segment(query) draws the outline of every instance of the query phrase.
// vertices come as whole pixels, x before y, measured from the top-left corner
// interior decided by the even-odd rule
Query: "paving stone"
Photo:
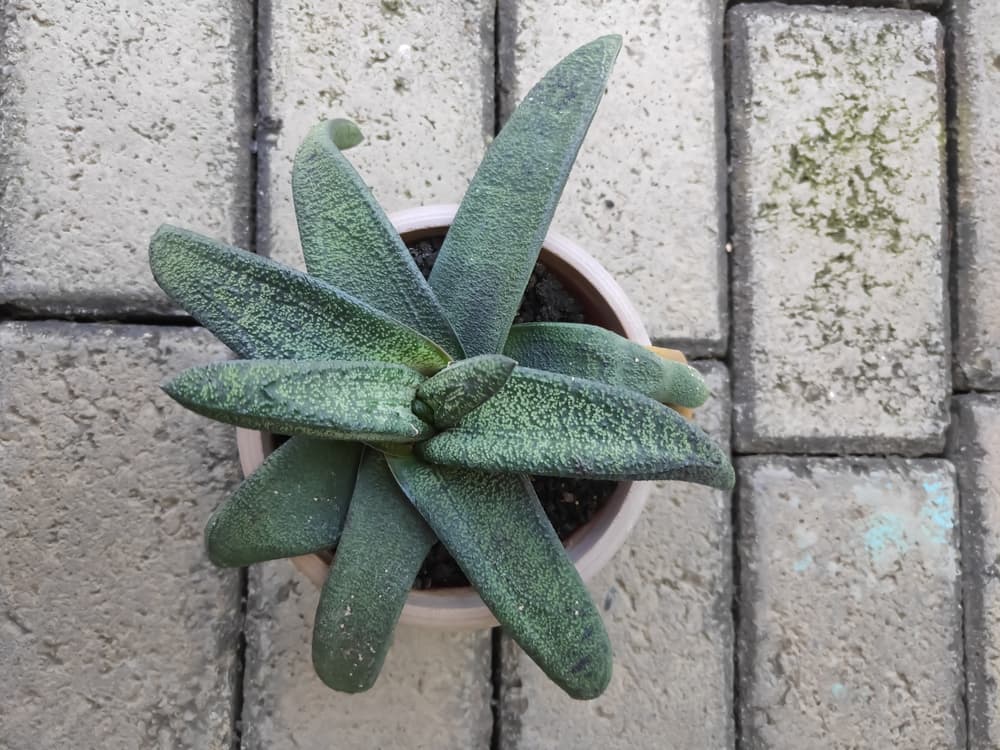
[[[369,692],[351,695],[330,691],[314,674],[311,661],[311,634],[319,591],[285,560],[251,567],[247,630],[245,699],[243,717],[243,747],[247,750],[293,747],[304,750],[338,748],[404,748],[416,750],[466,750],[489,747],[491,730],[490,637],[488,631],[471,633],[440,633],[400,625],[378,681]]]
[[[1000,297],[995,293],[1000,286],[1000,220],[995,209],[1000,196],[1000,45],[1000,5],[990,0],[956,0],[955,5],[955,34],[958,110],[957,124],[958,160],[958,250],[956,274],[955,378],[963,388],[1000,389]]]
[[[951,388],[946,293],[942,27],[935,17],[911,11],[828,8],[753,4],[730,10],[733,83],[732,99],[734,248],[734,383],[736,443],[740,452],[935,453],[943,449]]]
[[[253,3],[249,0],[192,0],[179,12],[165,12],[163,4],[149,0],[22,0],[4,4],[0,21],[0,66],[4,70],[0,96],[0,189],[4,197],[0,228],[0,302],[38,313],[96,315],[174,311],[148,271],[146,247],[157,226],[168,221],[224,240],[245,243],[249,235],[252,38]]]
[[[45,748],[230,748],[239,621],[239,574],[214,570],[203,553],[202,528],[210,512],[234,486],[239,474],[232,429],[183,410],[158,389],[158,384],[183,368],[224,357],[224,348],[199,328],[78,325],[65,323],[7,323],[0,325],[0,470],[4,482],[0,497],[0,676],[0,747],[10,750]]]
[[[955,400],[956,425],[951,434],[949,456],[957,465],[961,504],[962,553],[967,677],[967,693],[970,748],[1000,748],[1000,632],[996,629],[1000,618],[1000,395],[967,395]]]
[[[571,701],[512,641],[504,641],[501,704],[501,749],[506,750],[555,750],[563,748],[725,748],[733,746],[732,702],[731,533],[729,493],[678,482],[658,482],[630,540],[589,587],[602,609],[616,657],[612,681],[604,696],[592,702]],[[697,413],[697,422],[724,444],[729,444],[729,382],[725,367],[717,363],[697,363],[711,387],[712,401]]]
[[[813,459],[765,456],[739,460],[739,576],[740,594],[738,657],[741,734],[746,748],[965,748],[957,507],[954,469],[944,460]]]
[[[258,249],[283,262],[303,265],[291,194],[291,167],[295,151],[310,129],[325,118],[346,117],[358,123],[367,140],[346,154],[388,212],[421,205],[459,203],[493,133],[493,3],[486,0],[389,0],[353,4],[350,13],[332,12],[328,3],[317,0],[275,0],[265,4],[262,22],[261,96],[262,122],[260,172],[262,204],[258,213]]]
[[[782,5],[824,5],[832,7],[877,7],[894,8],[908,10],[923,10],[932,11],[941,10],[945,0],[825,0],[821,2],[814,0],[783,0]]]
[[[510,110],[553,64],[581,44],[606,33],[621,33],[625,40],[601,104],[557,210],[552,227],[576,240],[610,270],[634,302],[655,341],[683,349],[689,356],[722,355],[727,339],[725,152],[723,115],[722,30],[724,4],[715,0],[673,0],[669,2],[620,3],[609,0],[520,0],[501,4],[501,30],[511,43],[500,48],[502,80],[506,93],[503,110]]]

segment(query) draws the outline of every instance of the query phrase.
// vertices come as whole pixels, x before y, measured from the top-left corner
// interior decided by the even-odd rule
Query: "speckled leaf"
[[[432,271],[430,282],[468,356],[501,351],[579,147],[592,119],[621,44],[619,36],[606,36],[577,49],[553,68],[526,96],[489,148],[463,200]]]
[[[513,325],[504,348],[504,353],[525,367],[594,380],[634,390],[662,403],[694,408],[702,405],[710,394],[702,376],[689,365],[664,359],[645,347],[603,328],[581,324],[545,322]]]
[[[515,366],[515,361],[505,356],[493,354],[475,357],[455,362],[421,384],[417,391],[417,398],[430,408],[435,426],[442,428],[456,425],[467,414],[480,406],[499,391],[506,382]]]
[[[364,139],[359,127],[353,122],[349,120],[341,118],[335,118],[323,123],[332,143],[340,150],[347,150],[362,143]]]
[[[154,277],[167,294],[243,358],[328,359],[394,362],[404,364],[426,374],[434,374],[451,360],[444,351],[424,336],[328,284],[254,254],[219,243],[188,231],[164,225],[156,233],[150,244],[150,263]]]
[[[488,473],[430,465],[413,458],[391,458],[389,463],[401,487],[460,566],[502,626],[553,681],[574,698],[587,699],[599,696],[608,684],[612,668],[612,650],[603,623],[583,583],[555,533],[529,483],[517,475]]]
[[[681,479],[724,489],[732,488],[735,475],[727,456],[700,430],[671,409],[636,392],[594,381],[518,367],[500,392],[456,426],[415,447],[420,456],[433,463],[495,471],[614,480]]]
[[[209,557],[214,564],[225,567],[246,566],[264,561],[312,553],[333,547],[339,537],[353,490],[362,448],[360,444],[298,437],[287,442],[270,455],[264,462],[211,517],[206,528],[206,545]]]
[[[418,385],[425,379],[420,374],[401,365],[366,362],[329,362],[310,360],[249,360],[218,363],[187,370],[164,385],[164,390],[181,404],[202,415],[238,426],[292,435],[302,435],[333,440],[411,442],[431,436],[433,430],[413,414],[411,407]]]
[[[295,158],[292,181],[294,202],[303,252],[309,273],[358,298],[434,340],[453,357],[462,358],[462,349],[442,309],[399,235],[374,198],[371,191],[332,140],[335,121],[322,123],[313,128],[298,150]]]
[[[365,691],[373,685],[383,664],[398,619],[422,562],[435,540],[435,536],[401,491],[381,455],[374,451],[366,451],[342,536],[328,577],[322,592],[315,621],[312,648],[314,668],[323,682],[334,689],[349,692]]]

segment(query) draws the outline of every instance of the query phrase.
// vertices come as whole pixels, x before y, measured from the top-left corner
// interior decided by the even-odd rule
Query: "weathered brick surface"
[[[250,198],[252,7],[250,0],[194,0],[175,12],[152,0],[94,0],[25,0],[3,4],[0,26],[0,194],[4,195],[0,224],[0,302],[43,313],[105,314],[172,310],[147,269],[146,248],[153,231],[163,222],[179,224],[227,241],[247,242]]]
[[[310,648],[313,619],[320,592],[285,560],[251,567],[247,633],[245,700],[243,714],[243,747],[250,750],[293,747],[305,750],[333,748],[404,748],[416,750],[464,750],[488,748],[492,724],[490,708],[490,641],[489,632],[446,634],[406,627],[397,628],[395,640],[376,685],[366,693],[354,695],[333,692],[322,684],[313,672]]]
[[[1000,296],[996,292],[1000,287],[1000,218],[996,209],[1000,196],[1000,44],[1000,4],[989,0],[956,0],[955,5],[956,33],[954,37],[957,63],[959,177],[958,188],[958,253],[956,273],[956,318],[955,365],[956,379],[965,387],[1000,390]]]
[[[894,8],[908,10],[920,10],[935,11],[941,9],[945,0],[826,0],[820,3],[816,0],[783,0],[782,5],[823,5],[837,7],[877,7]]]
[[[0,747],[11,750],[43,748],[206,748],[228,750],[231,744],[233,672],[236,659],[240,592],[237,572],[212,569],[203,552],[202,527],[212,509],[234,485],[238,473],[232,430],[185,411],[158,390],[158,382],[183,368],[224,356],[223,348],[200,329],[31,323],[0,324],[0,538],[0,708]]]
[[[659,482],[629,542],[589,588],[602,609],[615,654],[614,677],[605,695],[592,702],[569,700],[510,640],[504,643],[501,737],[504,750],[555,750],[563,748],[725,748],[733,745],[732,706],[731,534],[729,494],[690,484]],[[724,444],[729,440],[729,382],[725,368],[718,364],[699,365],[711,387],[713,399],[697,413],[697,422]]]
[[[964,726],[957,506],[954,469],[944,460],[819,459],[758,457],[739,461],[739,537],[740,601],[738,657],[741,730],[746,748],[964,748]]]
[[[727,326],[725,227],[722,37],[723,3],[712,0],[635,3],[569,0],[522,0],[500,6],[508,11],[503,30],[513,38],[510,47],[501,48],[503,83],[507,93],[506,109],[521,99],[550,67],[574,48],[604,33],[621,33],[625,44],[613,71],[607,90],[558,208],[553,227],[578,241],[607,267],[635,302],[654,340],[674,344],[691,355],[721,354],[725,351]]]
[[[949,456],[957,465],[961,497],[962,557],[963,569],[968,711],[970,748],[989,748],[1000,747],[1000,578],[1000,437],[1000,395],[971,395],[958,398],[955,403],[956,424],[951,436]]]
[[[311,127],[325,118],[345,117],[356,121],[367,139],[347,154],[387,212],[434,203],[456,203],[461,199],[493,131],[493,4],[484,0],[390,0],[352,4],[349,12],[337,11],[321,0],[272,0],[262,20],[261,101],[262,117],[260,179],[263,200],[258,215],[258,245],[260,250],[286,263],[302,264],[291,194],[292,156]]]
[[[733,82],[731,124],[733,138],[735,423],[737,448],[743,452],[783,451],[928,453],[942,450],[950,389],[944,229],[944,164],[942,27],[934,17],[919,12],[749,4],[730,10]]]

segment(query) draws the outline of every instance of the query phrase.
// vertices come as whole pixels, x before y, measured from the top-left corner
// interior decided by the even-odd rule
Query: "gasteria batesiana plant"
[[[326,685],[349,692],[367,690],[377,677],[408,592],[430,547],[439,538],[503,627],[557,684],[575,698],[594,698],[605,689],[611,675],[611,647],[600,617],[525,475],[621,480],[678,479],[729,489],[734,475],[727,456],[701,431],[665,404],[696,407],[708,396],[699,374],[610,332],[583,324],[512,324],[555,208],[620,46],[620,38],[607,35],[565,57],[532,89],[487,151],[425,282],[402,240],[340,150],[360,141],[358,130],[343,120],[314,127],[296,154],[292,182],[296,214],[308,275],[183,230],[164,225],[151,240],[150,263],[156,280],[171,297],[243,358],[190,369],[163,386],[174,399],[198,413],[235,425],[291,435],[211,518],[206,533],[209,557],[220,566],[240,566],[337,548],[321,595],[313,635],[313,666]]]

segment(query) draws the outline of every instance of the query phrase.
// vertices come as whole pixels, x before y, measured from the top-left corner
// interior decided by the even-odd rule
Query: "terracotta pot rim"
[[[574,242],[557,233],[548,232],[539,258],[580,298],[613,328],[637,343],[649,346],[650,340],[639,316],[623,291],[603,267]],[[604,567],[626,540],[639,517],[649,495],[649,482],[620,482],[611,496],[589,522],[576,530],[565,542],[567,551],[584,581],[589,581]],[[472,587],[410,591],[399,623],[444,630],[469,630],[490,628],[498,623]],[[400,235],[430,236],[450,226],[458,205],[447,204],[413,208],[389,215]],[[268,436],[256,431],[237,429],[237,443],[243,473],[248,476],[261,464],[270,447]],[[296,567],[318,587],[322,587],[328,570],[328,564],[316,554],[291,558]]]

